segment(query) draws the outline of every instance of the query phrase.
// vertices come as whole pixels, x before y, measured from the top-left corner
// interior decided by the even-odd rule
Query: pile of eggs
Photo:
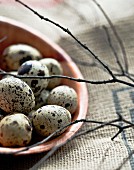
[[[16,78],[10,75],[3,76],[0,82],[0,144],[3,146],[8,147],[25,146],[29,144],[32,140],[34,133],[38,136],[46,137],[56,131],[55,136],[59,135],[64,132],[67,128],[61,128],[71,123],[72,118],[72,114],[76,111],[78,104],[78,97],[76,91],[72,88],[66,85],[62,84],[61,78],[45,79],[37,78],[37,76],[63,75],[63,69],[61,64],[56,60],[52,58],[43,58],[40,52],[35,48],[25,44],[16,44],[8,46],[4,51],[0,59],[0,66],[10,73],[18,76],[21,78]],[[58,129],[63,129],[59,132]],[[31,75],[31,78],[27,77]]]

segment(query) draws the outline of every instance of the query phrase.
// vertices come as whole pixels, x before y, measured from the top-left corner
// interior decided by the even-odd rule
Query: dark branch
[[[76,78],[65,76],[58,75],[46,77],[44,76],[25,76],[27,77],[17,75],[13,75],[2,70],[0,70],[0,74],[3,75],[8,75],[16,77],[21,79],[28,78],[47,79],[58,78],[62,78],[67,79],[72,81],[83,82],[93,84],[100,84],[115,83],[119,83],[134,87],[134,84],[118,79],[104,62],[100,60],[98,56],[93,53],[86,45],[81,42],[70,32],[68,28],[67,29],[63,27],[57,23],[41,15],[37,12],[19,0],[14,0],[19,3],[31,11],[42,20],[44,20],[54,25],[62,30],[72,37],[77,43],[91,54],[103,67],[110,75],[113,78],[109,80],[99,81],[93,81]],[[95,127],[76,134],[63,143],[54,146],[45,156],[41,161],[44,161],[49,157],[59,148],[64,145],[68,142],[75,138],[95,131],[106,126],[110,126],[118,128],[118,132],[111,138],[112,140],[118,136],[122,131],[132,127],[134,127],[134,124],[126,120],[119,114],[118,115],[118,119],[113,120],[108,122],[103,122],[83,119],[72,122],[66,126],[56,131],[46,138],[41,141],[36,143],[21,150],[17,151],[11,153],[12,155],[22,153],[20,152],[26,151],[34,147],[44,143],[51,139],[56,133],[64,129],[65,128],[70,126],[76,123],[82,122],[87,123],[99,124],[99,125]],[[124,46],[124,45],[117,32],[113,24],[101,6],[95,1],[97,0],[92,0],[99,8],[107,20],[112,29],[112,30],[114,34],[117,39],[123,54],[125,66],[125,72],[124,70],[119,60],[118,61],[118,56],[113,47],[110,38],[108,31],[107,29],[106,31],[109,43],[110,46],[113,51],[116,58],[116,60],[122,72],[122,76],[127,76],[130,80],[134,81],[133,80],[128,73],[128,63],[126,53]],[[120,165],[119,170],[127,160],[131,158],[131,157],[134,153],[134,151],[132,151],[132,152],[126,160]],[[117,125],[118,122],[123,122],[129,124],[125,126],[123,126]],[[0,42],[3,41],[2,39]]]
[[[108,72],[112,77],[113,78],[115,78],[114,74],[112,72],[106,64],[100,60],[98,56],[93,53],[87,46],[80,41],[70,32],[68,28],[65,28],[57,23],[47,18],[46,18],[38,13],[38,12],[31,8],[30,7],[19,0],[14,0],[19,3],[31,11],[41,19],[46,21],[56,26],[65,32],[69,35],[82,47],[86,50],[100,63]]]
[[[84,122],[91,123],[95,123],[99,124],[97,123],[101,124],[96,127],[91,129],[90,129],[83,131],[85,132],[81,132],[79,133],[74,135],[66,141],[63,143],[55,145],[40,161],[33,167],[35,170],[35,168],[37,169],[41,163],[46,161],[55,151],[70,141],[76,138],[77,137],[81,136],[82,135],[88,134],[89,133],[94,132],[94,131],[106,126],[107,125],[109,125],[117,127],[119,130],[117,134],[112,138],[112,140],[116,137],[122,132],[124,128],[126,128],[126,126],[124,127],[118,126],[120,125],[112,124],[119,121],[119,119],[117,119],[107,122],[103,122],[88,120],[82,119],[84,120]],[[32,167],[31,169],[32,170]]]
[[[105,30],[108,42],[111,49],[115,57],[117,63],[119,67],[122,72],[123,74],[124,72],[124,70],[121,63],[120,63],[118,55],[115,50],[112,44],[111,40],[108,29],[106,26],[103,26],[104,30]]]
[[[128,72],[128,62],[126,53],[124,45],[119,35],[116,30],[116,29],[113,24],[112,22],[106,13],[103,9],[101,5],[95,0],[92,0],[98,7],[103,14],[106,19],[108,22],[117,40],[120,46],[124,60],[125,66],[125,72]]]
[[[32,78],[37,79],[47,79],[60,78],[67,79],[71,81],[81,82],[93,84],[97,85],[102,84],[118,83],[124,84],[130,86],[130,87],[134,87],[134,84],[132,84],[128,82],[115,78],[107,80],[98,81],[94,81],[83,79],[76,78],[62,75],[58,75],[46,76],[23,76],[11,74],[1,70],[0,68],[0,75],[8,75],[21,79],[34,79]]]
[[[57,147],[63,146],[64,144],[73,139],[79,136],[87,134],[95,131],[108,125],[118,128],[119,130],[116,135],[113,135],[115,136],[111,138],[112,140],[120,134],[123,130],[134,126],[134,124],[132,124],[132,123],[128,125],[123,127],[119,125],[115,124],[115,123],[120,121],[124,121],[124,119],[123,119],[117,118],[119,119],[115,119],[107,122],[98,121],[94,120],[88,120],[84,119],[76,120],[61,128],[57,130],[47,137],[41,141],[38,142],[32,145],[28,146],[21,150],[9,153],[7,153],[12,155],[14,154],[18,154],[18,153],[26,151],[32,148],[42,144],[46,142],[52,138],[55,134],[72,125],[78,123],[82,122],[87,123],[100,124],[100,125],[94,128],[89,129],[85,131],[78,133],[74,135],[64,143],[54,146],[53,148],[55,151],[55,146],[58,149]]]

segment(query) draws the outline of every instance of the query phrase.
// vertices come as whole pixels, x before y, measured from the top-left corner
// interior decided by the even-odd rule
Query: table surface
[[[124,47],[128,62],[129,72],[133,73],[134,69],[133,64],[134,60],[134,1],[132,0],[99,0],[97,1],[105,11],[106,17],[98,7],[93,0],[44,0],[22,0],[24,2],[45,17],[50,19],[69,29],[79,40],[87,46],[112,70],[114,74],[120,74],[121,70],[114,56],[117,55],[124,69],[125,65],[121,46],[121,42]],[[6,157],[0,156],[1,166],[0,164],[0,169],[11,170],[37,169],[42,170],[57,170],[61,169],[68,170],[87,170],[92,169],[96,170],[100,169],[104,170],[123,169],[125,170],[134,169],[134,157],[132,157],[122,165],[124,161],[132,152],[134,148],[134,133],[132,128],[128,128],[120,134],[112,142],[111,138],[117,133],[118,129],[112,126],[105,126],[105,127],[77,138],[76,138],[60,148],[51,156],[45,161],[44,160],[45,153],[34,155],[18,157]],[[96,81],[107,80],[111,78],[107,72],[92,56],[92,55],[81,47],[66,33],[52,24],[42,20],[30,11],[18,3],[13,0],[0,0],[0,15],[12,18],[36,29],[44,34],[63,48],[76,63],[83,75],[85,79]],[[126,119],[133,123],[134,121],[134,91],[132,87],[119,83],[97,85],[87,84],[89,95],[89,106],[86,119],[106,122],[118,118],[118,112]],[[80,132],[98,126],[88,123],[83,125]],[[114,33],[109,24],[107,16],[108,16],[118,34],[120,41]],[[119,78],[127,82],[132,82],[126,77],[120,76]],[[123,126],[127,125],[123,122],[117,122],[118,125]]]

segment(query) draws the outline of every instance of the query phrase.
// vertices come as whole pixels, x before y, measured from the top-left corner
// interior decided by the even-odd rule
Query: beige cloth
[[[76,138],[59,149],[45,162],[42,160],[46,153],[21,157],[7,158],[0,156],[0,169],[7,170],[22,170],[26,169],[51,170],[96,170],[114,170],[118,168],[124,160],[134,148],[134,134],[133,129],[128,129],[120,134],[114,141],[111,141],[111,137],[117,132],[117,129],[107,125],[106,127],[92,133]],[[110,49],[105,31],[102,26],[103,25],[110,27],[102,14],[92,1],[86,0],[77,0],[59,1],[59,3],[55,3],[51,0],[47,1],[39,0],[38,4],[36,0],[30,0],[24,1],[23,1],[39,11],[43,15],[53,20],[70,29],[72,33],[88,46],[96,54],[116,72],[115,68],[119,68],[115,60],[113,53]],[[105,80],[111,77],[99,66],[92,66],[93,60],[91,56],[80,47],[74,40],[61,30],[50,24],[40,20],[39,18],[17,3],[3,0],[0,5],[0,15],[6,16],[18,20],[27,24],[42,32],[51,39],[56,42],[75,60],[85,79],[94,80]],[[134,121],[134,89],[125,85],[114,83],[116,84],[98,85],[87,85],[89,96],[89,107],[87,115],[87,119],[91,119],[101,121],[108,121],[117,118],[117,112],[124,116],[127,120]],[[129,62],[129,68],[132,73],[134,70],[133,66],[134,42],[134,4],[133,0],[108,0],[99,0],[98,2],[102,5],[114,24],[124,44]],[[122,54],[119,45],[114,36],[110,28],[108,28],[114,46],[121,60],[122,60]],[[132,158],[124,164],[122,168],[124,170],[129,170],[134,169],[134,157],[130,157]],[[82,127],[81,131],[86,130],[94,125],[86,124]],[[82,64],[83,61],[89,64]]]

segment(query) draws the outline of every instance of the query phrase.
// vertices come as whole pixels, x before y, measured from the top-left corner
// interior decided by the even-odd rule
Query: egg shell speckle
[[[47,104],[54,105],[58,105],[63,107],[70,111],[70,113],[74,113],[75,112],[78,105],[78,97],[76,91],[72,88],[68,86],[64,85],[56,87],[50,92],[50,96],[49,94],[47,101]]]
[[[46,66],[42,65],[39,61],[33,60],[29,60],[31,61],[28,61],[22,64],[18,70],[18,75],[29,76],[49,76],[49,72]],[[31,88],[34,93],[35,96],[39,95],[42,90],[43,89],[47,87],[48,85],[49,80],[45,79],[33,79],[35,78],[29,79],[31,78],[27,79],[24,78],[23,81],[25,81]]]
[[[42,56],[40,52],[35,48],[29,45],[25,44],[14,44],[9,46],[3,51],[3,53],[1,59],[0,58],[2,65],[2,69],[3,67],[6,71],[17,70],[20,66],[21,65],[25,62],[29,60],[38,60],[42,58]]]
[[[31,89],[26,83],[21,80],[17,78],[11,77],[7,77],[9,78],[5,78],[0,81],[0,108],[4,110],[5,112],[9,113],[18,112],[25,113],[29,112],[34,108],[35,104],[35,98],[33,93]]]
[[[35,113],[33,120],[33,126],[36,132],[37,133],[42,136],[47,136],[51,134],[57,130],[67,125],[71,122],[71,115],[69,111],[64,108],[60,106],[54,105],[47,105],[38,109]],[[66,129],[61,130],[63,131],[58,132],[55,136],[60,134],[64,132]]]
[[[0,122],[0,143],[4,146],[26,146],[31,141],[32,135],[32,127],[29,121],[28,117],[27,117],[23,114],[19,113],[15,113],[17,114],[9,115],[3,118]]]
[[[45,59],[41,59],[40,62],[41,63],[44,65],[46,65],[49,71],[49,74],[52,75],[63,75],[63,70],[60,63],[56,60],[52,58],[43,58]],[[47,87],[48,89],[52,89],[57,86],[61,84],[61,78],[52,78],[54,79],[50,79]]]

